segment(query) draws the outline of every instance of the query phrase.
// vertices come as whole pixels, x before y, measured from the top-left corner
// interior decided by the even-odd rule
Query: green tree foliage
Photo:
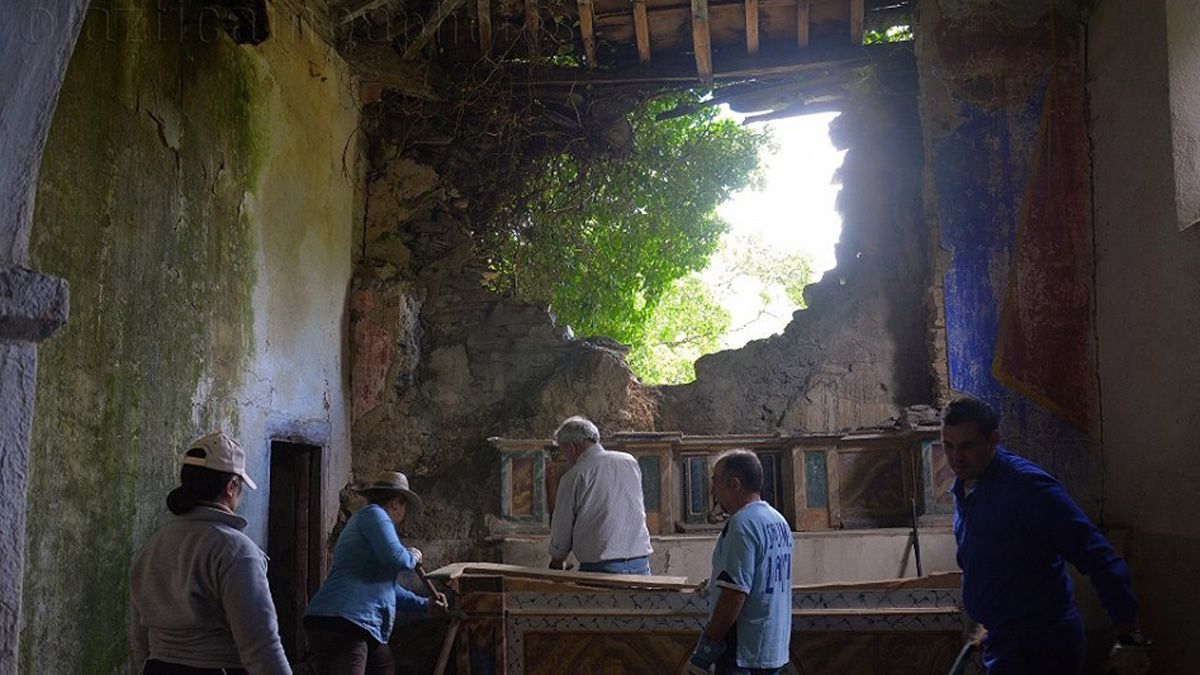
[[[765,293],[772,287],[781,288],[789,300],[800,310],[806,306],[803,294],[804,287],[811,283],[814,275],[811,259],[804,253],[774,250],[756,237],[743,237],[728,242],[723,248],[721,253],[727,268],[726,278],[730,280],[738,276],[749,276],[763,283]]]
[[[645,339],[630,350],[629,365],[645,382],[652,384],[676,384],[695,380],[695,362],[700,356],[718,351],[721,339],[729,329],[731,315],[715,298],[711,288],[705,285],[699,276],[694,273],[675,281],[659,301],[646,326]]]
[[[494,271],[493,286],[527,300],[548,303],[561,322],[572,326],[577,335],[604,335],[638,348],[646,344],[650,322],[665,294],[674,291],[676,281],[705,266],[728,226],[714,213],[718,204],[754,180],[766,134],[746,129],[727,119],[718,119],[718,110],[707,106],[690,115],[659,121],[654,116],[685,102],[698,103],[698,95],[686,92],[642,103],[628,118],[634,134],[633,150],[623,156],[582,157],[570,152],[551,157],[524,196],[515,196],[505,210],[509,225],[489,231],[482,241]]]
[[[911,26],[907,24],[891,26],[882,31],[874,30],[865,31],[863,43],[867,45],[875,44],[912,41],[914,38]]]

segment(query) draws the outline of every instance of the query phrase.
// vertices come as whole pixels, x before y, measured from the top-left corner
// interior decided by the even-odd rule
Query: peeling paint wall
[[[925,188],[927,214],[938,246],[933,296],[945,321],[937,324],[945,346],[946,380],[940,389],[975,395],[1001,410],[1007,447],[1038,462],[1065,482],[1086,510],[1099,515],[1102,477],[1102,458],[1096,442],[1098,401],[1094,349],[1091,211],[1083,74],[1082,31],[1076,19],[1035,0],[999,3],[982,0],[935,0],[919,5],[917,42],[926,161]]]
[[[1154,637],[1155,673],[1191,673],[1200,654],[1200,589],[1193,578],[1200,567],[1200,521],[1196,516],[1200,495],[1200,465],[1197,461],[1196,429],[1200,429],[1200,254],[1200,228],[1178,230],[1173,190],[1179,141],[1172,136],[1173,84],[1189,79],[1196,86],[1196,74],[1175,70],[1177,61],[1170,59],[1170,36],[1187,35],[1191,48],[1200,40],[1200,14],[1185,22],[1171,12],[1172,3],[1113,0],[1101,3],[1088,23],[1091,130],[1094,144],[1097,258],[1097,319],[1105,459],[1110,478],[1105,483],[1106,512],[1113,521],[1131,526],[1130,562],[1147,632]]]
[[[349,472],[348,391],[344,328],[359,169],[356,139],[358,112],[346,66],[305,24],[282,10],[272,12],[273,37],[256,47],[236,45],[210,22],[194,20],[186,8],[139,0],[94,1],[71,63],[46,148],[30,249],[38,266],[70,281],[73,289],[73,321],[41,353],[31,473],[21,671],[42,673],[127,671],[126,612],[128,567],[134,550],[165,517],[164,496],[177,481],[180,451],[190,438],[218,427],[229,430],[248,449],[249,469],[261,488],[243,499],[249,535],[265,546],[270,432],[290,424],[320,429],[327,446],[326,493],[331,501]]]

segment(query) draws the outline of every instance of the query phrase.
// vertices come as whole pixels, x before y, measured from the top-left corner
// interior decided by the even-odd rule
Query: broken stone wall
[[[926,290],[928,282],[927,239],[922,218],[920,173],[922,164],[921,134],[916,114],[915,75],[911,60],[900,53],[882,70],[863,80],[832,127],[836,146],[846,148],[838,206],[845,222],[837,249],[837,267],[804,291],[808,308],[798,311],[782,334],[751,342],[743,348],[702,357],[696,364],[696,382],[664,388],[658,428],[704,434],[770,431],[777,428],[812,431],[833,431],[873,425],[894,416],[905,406],[933,402]]]
[[[1195,438],[1200,421],[1200,309],[1200,227],[1179,230],[1176,204],[1179,163],[1171,160],[1185,150],[1173,124],[1174,100],[1184,94],[1175,84],[1197,88],[1200,73],[1179,68],[1188,60],[1172,54],[1173,50],[1197,50],[1200,22],[1195,3],[1116,0],[1100,4],[1088,23],[1088,87],[1095,166],[1096,305],[1104,455],[1108,477],[1104,484],[1105,513],[1110,521],[1131,528],[1129,559],[1142,609],[1141,621],[1154,640],[1155,673],[1189,673],[1200,654],[1200,590],[1192,579],[1200,564],[1200,522],[1196,517],[1200,480]]]
[[[1035,461],[1063,480],[1086,509],[1099,516],[1102,462],[1095,439],[1098,404],[1094,347],[1092,222],[1084,90],[1082,34],[1078,17],[1048,8],[1045,2],[936,1],[921,3],[916,34],[926,161],[925,191],[930,227],[936,242],[933,296],[940,306],[938,328],[947,366],[939,390],[976,395],[1001,411],[1007,447]]]
[[[486,441],[489,436],[549,436],[563,418],[575,414],[589,415],[605,432],[653,428],[653,400],[629,372],[621,346],[601,341],[575,340],[542,308],[500,297],[484,288],[485,269],[474,254],[469,226],[470,186],[457,186],[431,166],[401,154],[385,139],[378,139],[367,195],[367,207],[351,300],[351,339],[354,476],[361,481],[382,468],[405,471],[427,508],[402,526],[403,535],[424,550],[431,566],[459,559],[487,559],[496,555],[484,542],[489,533],[489,514],[499,513],[499,457]],[[470,157],[471,147],[455,151]]]
[[[126,617],[128,568],[134,551],[165,517],[164,496],[178,480],[179,457],[188,439],[222,427],[243,443],[259,490],[245,492],[242,508],[251,538],[265,546],[270,436],[287,429],[306,428],[326,449],[326,490],[330,503],[349,474],[348,369],[344,365],[346,313],[360,179],[355,138],[360,114],[346,66],[306,23],[284,10],[271,9],[272,35],[259,45],[235,44],[220,26],[199,21],[183,7],[140,0],[95,0],[88,12],[50,130],[40,178],[30,255],[36,266],[71,282],[73,312],[67,327],[41,349],[28,504],[27,549],[20,673],[130,672]]]

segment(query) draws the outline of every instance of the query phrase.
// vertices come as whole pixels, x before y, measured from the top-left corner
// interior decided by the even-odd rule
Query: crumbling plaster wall
[[[1104,455],[1110,477],[1105,484],[1106,512],[1112,520],[1131,526],[1130,559],[1145,626],[1155,641],[1155,673],[1188,673],[1200,657],[1200,591],[1192,579],[1200,565],[1200,521],[1196,516],[1200,495],[1200,474],[1195,437],[1200,421],[1200,321],[1200,227],[1178,231],[1173,193],[1178,165],[1173,159],[1181,149],[1175,130],[1175,85],[1198,87],[1200,72],[1176,69],[1187,60],[1173,57],[1174,49],[1194,50],[1200,39],[1200,13],[1180,11],[1194,3],[1115,0],[1101,3],[1088,23],[1091,129],[1094,142],[1097,257],[1097,323],[1102,399]]]
[[[833,431],[873,425],[897,415],[904,406],[933,402],[933,378],[930,367],[927,245],[921,198],[922,146],[915,104],[915,71],[899,50],[889,68],[862,82],[833,124],[832,138],[839,147],[848,149],[840,175],[843,187],[838,202],[844,225],[837,249],[837,266],[804,292],[808,308],[798,311],[782,334],[751,342],[743,348],[702,357],[696,364],[696,382],[663,388],[658,428],[693,433],[768,432],[775,429]]]
[[[249,520],[248,534],[265,547],[270,436],[297,431],[326,447],[326,491],[331,501],[349,476],[348,373],[344,363],[347,300],[360,180],[355,139],[359,113],[346,64],[305,24],[283,10],[271,9],[272,37],[258,46],[235,45],[225,33],[178,8],[140,0],[96,0],[89,11],[50,132],[38,192],[30,255],[38,266],[71,281],[75,309],[71,322],[41,354],[28,508],[29,515],[21,655],[22,673],[129,671],[125,621],[128,569],[133,552],[166,515],[162,500],[177,480],[180,452],[191,437],[221,427],[241,440],[260,490],[246,492],[241,511]]]
[[[939,394],[964,393],[983,398],[1003,413],[1005,445],[1057,474],[1089,512],[1100,517],[1103,464],[1098,442],[1090,188],[1084,90],[1082,29],[1068,2],[1055,6],[1040,1],[934,0],[920,3],[916,30],[926,162],[925,185],[927,217],[935,239],[933,298],[939,306],[936,326],[944,352]]]

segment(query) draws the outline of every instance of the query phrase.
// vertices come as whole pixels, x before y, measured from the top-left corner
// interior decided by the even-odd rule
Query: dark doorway
[[[297,664],[306,657],[302,619],[308,601],[322,581],[323,561],[321,504],[322,454],[319,446],[279,441],[271,441],[271,472],[268,523],[267,552],[270,559],[268,575],[271,592],[278,614],[280,635],[289,663]]]

